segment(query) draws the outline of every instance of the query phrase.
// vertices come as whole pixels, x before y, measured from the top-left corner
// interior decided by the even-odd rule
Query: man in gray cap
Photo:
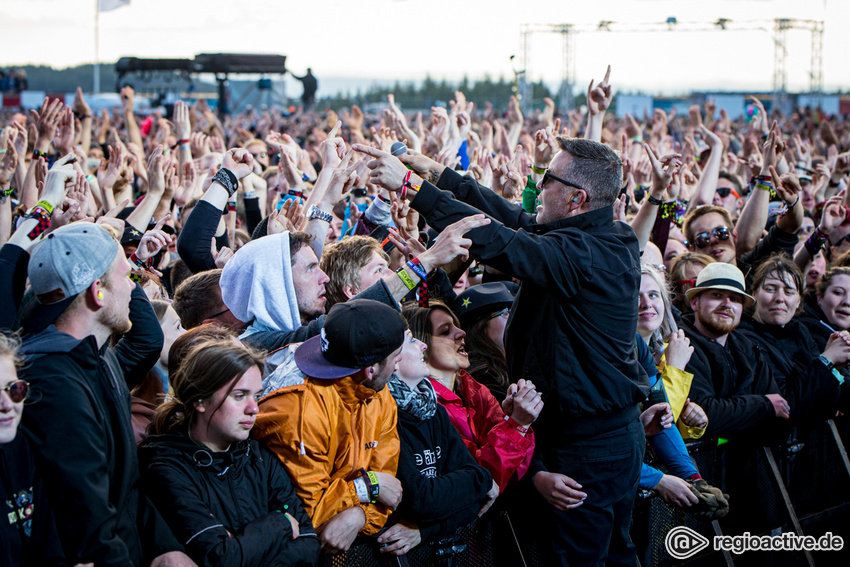
[[[92,562],[98,565],[193,565],[149,500],[138,492],[138,467],[135,442],[130,417],[130,397],[128,385],[144,375],[158,359],[164,337],[144,292],[129,279],[130,267],[119,244],[100,226],[89,223],[75,223],[55,230],[34,248],[27,268],[34,300],[25,310],[21,321],[32,334],[23,342],[22,352],[27,360],[20,377],[30,382],[34,397],[23,418],[23,427],[37,455],[68,562]],[[114,347],[110,347],[110,337],[123,335]]]

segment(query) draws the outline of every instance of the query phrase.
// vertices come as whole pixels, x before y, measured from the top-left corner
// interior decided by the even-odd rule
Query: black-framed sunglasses
[[[549,179],[554,180],[566,186],[586,191],[584,188],[575,184],[562,179],[553,175],[549,173],[547,168],[539,185],[541,186],[546,185]]]
[[[14,403],[21,403],[28,397],[30,389],[29,383],[23,380],[16,380],[1,389],[6,392],[10,399]]]
[[[694,242],[695,247],[701,249],[706,248],[710,243],[710,238],[712,235],[718,240],[728,240],[731,235],[730,229],[724,226],[714,228],[711,232],[704,232],[696,235]]]
[[[717,187],[716,192],[721,198],[725,198],[732,194],[737,198],[741,197],[733,188],[727,187],[723,187],[718,189]]]

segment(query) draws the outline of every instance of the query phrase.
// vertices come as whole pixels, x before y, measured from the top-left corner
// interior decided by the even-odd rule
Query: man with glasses
[[[215,269],[196,274],[185,280],[177,289],[174,295],[173,306],[181,321],[182,326],[188,330],[205,323],[214,323],[238,331],[245,327],[246,323],[238,319],[223,302],[220,284],[222,269]]]
[[[740,250],[736,225],[729,211],[722,207],[705,205],[692,210],[684,217],[682,229],[691,250],[708,255],[717,262],[727,263],[739,268],[749,281],[753,266],[775,252],[784,252],[793,257],[797,238],[796,231],[799,227],[793,225],[792,215],[778,218],[776,223],[772,225],[766,236],[757,241],[751,250]],[[753,219],[757,224],[762,219]]]
[[[558,137],[559,150],[538,186],[540,191],[536,218],[467,177],[420,155],[404,155],[402,160],[370,147],[355,144],[354,149],[372,156],[370,181],[411,200],[411,204],[438,232],[456,220],[484,211],[493,221],[468,233],[471,254],[480,261],[522,281],[504,336],[511,380],[531,379],[542,394],[545,406],[537,422],[536,456],[528,475],[551,507],[544,522],[556,557],[550,564],[571,565],[621,564],[638,565],[628,531],[643,456],[644,434],[639,418],[639,403],[646,399],[649,383],[634,354],[640,272],[638,240],[629,225],[614,221],[613,206],[622,185],[622,164],[615,151],[595,141]]]
[[[33,248],[27,271],[34,299],[24,307],[22,322],[31,335],[24,340],[21,351],[27,361],[20,374],[37,394],[23,415],[23,428],[40,463],[40,469],[55,516],[61,543],[70,564],[93,562],[98,565],[193,565],[149,500],[138,492],[139,476],[134,434],[131,422],[129,386],[133,388],[158,360],[163,343],[163,334],[153,310],[141,287],[129,280],[130,267],[118,242],[97,224],[74,223],[55,230]],[[113,337],[121,338],[111,347]]]
[[[719,174],[717,185],[713,201],[713,205],[722,207],[728,211],[733,219],[737,219],[743,206],[745,201],[741,194],[741,189],[740,182],[736,176],[722,170]]]
[[[266,143],[260,139],[254,138],[244,143],[243,147],[253,156],[254,168],[254,173],[261,175],[269,166],[270,162],[269,158],[268,147]]]

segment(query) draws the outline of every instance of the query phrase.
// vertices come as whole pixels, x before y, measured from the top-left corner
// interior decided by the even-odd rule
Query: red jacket
[[[535,446],[533,430],[529,430],[525,437],[507,422],[499,403],[485,386],[481,385],[465,371],[459,370],[456,385],[467,404],[466,408],[460,397],[434,379],[430,379],[436,391],[439,403],[447,410],[451,421],[460,434],[477,463],[489,471],[499,486],[500,492],[504,491],[508,483],[515,473],[519,480],[529,468]]]

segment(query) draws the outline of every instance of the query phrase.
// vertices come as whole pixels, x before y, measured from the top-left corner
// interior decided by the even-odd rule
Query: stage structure
[[[131,73],[137,73],[143,77],[162,72],[164,77],[178,75],[191,82],[194,75],[206,73],[214,75],[218,84],[218,111],[221,116],[229,113],[229,94],[228,90],[229,76],[236,74],[259,74],[263,76],[256,85],[261,96],[263,92],[268,93],[271,89],[271,82],[265,75],[278,75],[283,76],[286,72],[286,55],[246,54],[199,54],[193,59],[143,59],[131,57],[122,57],[116,64],[115,70],[118,76],[116,90],[119,90],[125,77]],[[254,90],[250,89],[243,98]]]
[[[560,34],[562,44],[562,72],[559,93],[559,108],[563,113],[571,109],[575,82],[575,63],[576,51],[574,40],[578,34],[615,32],[644,33],[664,32],[747,31],[762,31],[771,34],[774,45],[773,104],[784,109],[788,102],[786,61],[787,51],[787,30],[807,30],[811,37],[811,59],[809,73],[809,93],[812,106],[818,106],[823,92],[823,43],[824,21],[779,18],[774,20],[752,21],[737,21],[721,18],[713,22],[678,22],[676,18],[670,17],[664,22],[653,23],[623,24],[612,21],[601,21],[595,25],[555,24],[522,24],[520,42],[521,52],[521,69],[515,72],[524,112],[528,110],[533,99],[531,70],[532,60],[532,40],[535,35],[546,34]]]

